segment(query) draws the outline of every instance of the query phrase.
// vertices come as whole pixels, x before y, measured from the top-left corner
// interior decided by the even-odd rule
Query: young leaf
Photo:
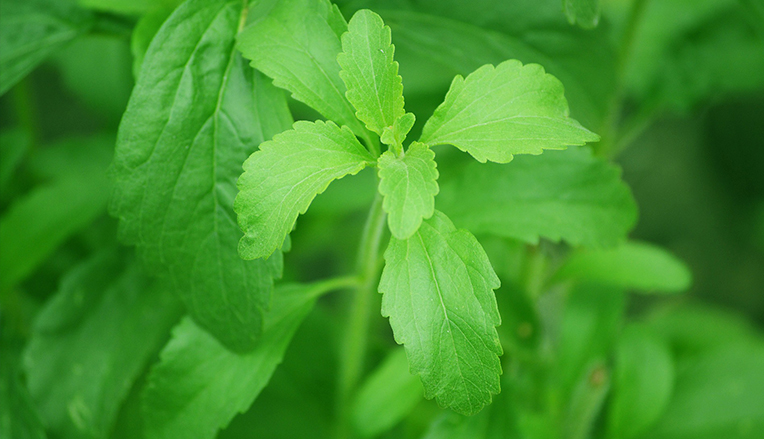
[[[312,308],[318,294],[324,292],[311,286],[295,285],[276,287],[271,308],[266,316],[265,330],[253,351],[243,354],[237,354],[228,350],[215,339],[189,319],[184,319],[173,331],[173,337],[161,353],[159,363],[152,369],[143,397],[147,439],[213,439],[220,428],[225,427],[235,415],[246,410],[267,384],[276,367],[281,361],[294,333],[304,318]]]
[[[568,117],[568,106],[563,94],[563,85],[540,66],[535,64],[522,65],[519,61],[512,60],[501,63],[497,67],[485,65],[464,78],[460,76],[455,77],[445,99],[425,125],[420,140],[428,145],[451,144],[468,153],[481,162],[488,160],[499,163],[507,163],[517,154],[539,154],[545,149],[563,149],[568,145],[579,145],[599,140],[598,136],[582,127],[578,122]]]
[[[636,222],[637,208],[628,186],[621,181],[619,169],[594,156],[586,149],[573,148],[568,150],[549,152],[537,157],[518,157],[508,166],[470,163],[456,179],[443,179],[438,199],[439,207],[459,225],[477,233],[489,233],[535,243],[542,237],[556,241],[562,239],[573,245],[596,246],[610,246],[623,241]]]
[[[588,29],[594,28],[598,25],[600,17],[600,0],[563,0],[563,9],[570,24],[577,24],[583,28]]]
[[[87,31],[92,23],[92,17],[88,13],[65,2],[54,0],[0,0],[0,48],[0,95],[2,95],[29,73],[40,63],[67,43]]]
[[[396,157],[392,151],[385,152],[378,160],[380,182],[379,191],[384,197],[383,208],[388,214],[388,224],[393,236],[399,239],[407,239],[418,229],[423,219],[431,217],[434,211],[434,199],[439,190],[437,182],[438,172],[436,168],[435,155],[426,145],[415,141],[402,156]]]
[[[294,124],[294,129],[282,133],[262,144],[259,151],[251,155],[244,163],[244,172],[238,180],[239,193],[236,197],[234,208],[238,216],[239,224],[245,235],[239,243],[239,254],[245,259],[266,258],[281,246],[287,235],[292,229],[298,216],[307,210],[315,196],[323,192],[333,180],[355,174],[373,162],[373,158],[347,127],[340,128],[332,122],[313,122],[299,121]]]
[[[120,218],[120,236],[126,242],[136,244],[147,265],[169,279],[194,319],[232,349],[240,351],[252,348],[262,327],[262,317],[269,301],[274,277],[281,274],[281,254],[266,261],[242,261],[235,250],[240,235],[233,210],[237,179],[242,163],[258,144],[290,126],[291,120],[283,94],[259,74],[248,67],[233,46],[244,5],[238,1],[190,0],[179,7],[163,25],[149,47],[140,76],[120,126],[113,168],[116,187],[110,210]]]
[[[404,104],[402,80],[398,73],[398,63],[394,61],[394,47],[391,43],[391,31],[377,14],[368,10],[360,10],[352,17],[348,25],[348,32],[342,36],[343,52],[339,54],[337,61],[342,69],[339,73],[347,88],[346,96],[356,109],[356,116],[363,121],[368,129],[382,135],[384,128],[393,126],[394,122],[404,115]]]
[[[392,238],[385,254],[386,263],[378,290],[383,293],[382,314],[390,318],[396,341],[405,346],[413,373],[420,375],[427,398],[435,398],[439,404],[465,415],[475,414],[491,401],[491,395],[499,392],[500,361],[498,357],[502,352],[495,326],[501,322],[492,290],[498,288],[500,283],[482,247],[470,233],[464,230],[457,230],[445,215],[436,211],[432,218],[424,222],[416,233],[407,240]]]
[[[279,0],[264,18],[257,20],[238,36],[238,47],[246,58],[250,59],[253,66],[273,79],[275,85],[291,92],[293,97],[315,109],[325,117],[342,125],[347,125],[355,134],[364,137],[367,133],[355,116],[355,112],[345,96],[345,86],[339,76],[340,67],[336,59],[342,49],[340,37],[347,29],[347,24],[338,9],[327,0]]]
[[[608,411],[608,437],[627,439],[637,437],[656,422],[669,403],[674,385],[675,370],[671,351],[665,342],[655,337],[648,331],[637,325],[626,326],[616,346],[613,390]]]
[[[690,286],[692,279],[692,274],[683,262],[670,253],[659,247],[645,243],[633,242],[628,242],[616,248],[579,251],[571,255],[555,276],[560,279],[569,278],[627,289],[635,289],[645,292],[661,292],[672,293],[684,291]]]
[[[405,418],[422,399],[422,388],[419,379],[410,373],[405,351],[400,348],[396,348],[368,378],[363,384],[359,390],[353,406],[353,423],[356,430],[362,437],[375,437],[389,429]]]
[[[76,268],[65,277],[58,292],[39,313],[25,354],[24,365],[30,392],[47,426],[60,437],[83,438],[107,437],[111,430],[122,401],[149,359],[159,348],[180,315],[180,305],[170,292],[153,286],[148,276],[141,271],[139,266],[115,251],[105,251]]]
[[[380,137],[381,142],[385,144],[397,147],[401,147],[403,142],[415,123],[416,118],[413,113],[406,113],[398,119],[397,118],[391,127],[385,127]]]

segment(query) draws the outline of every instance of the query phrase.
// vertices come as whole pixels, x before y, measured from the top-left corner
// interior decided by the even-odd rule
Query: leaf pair
[[[509,162],[515,154],[539,154],[544,149],[558,149],[599,139],[569,117],[561,83],[538,66],[508,61],[496,67],[486,65],[465,78],[455,78],[444,102],[425,125],[421,139],[404,149],[403,143],[416,118],[405,112],[402,83],[394,56],[390,29],[371,11],[361,10],[345,25],[336,9],[326,1],[284,0],[239,36],[239,46],[255,67],[273,77],[275,83],[335,122],[302,122],[266,143],[245,162],[235,206],[245,237],[240,241],[239,254],[248,259],[266,258],[278,248],[292,228],[299,214],[334,180],[374,165],[378,166],[384,208],[393,237],[385,255],[386,263],[379,289],[384,294],[382,315],[389,316],[397,341],[405,345],[413,371],[420,375],[427,396],[463,414],[477,413],[499,389],[501,347],[495,327],[501,322],[492,290],[500,284],[482,247],[467,230],[458,230],[444,214],[434,210],[438,173],[432,146],[449,143],[483,161]],[[380,156],[374,132],[389,149]]]

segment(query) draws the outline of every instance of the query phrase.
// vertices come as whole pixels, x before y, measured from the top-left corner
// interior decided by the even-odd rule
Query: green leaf
[[[110,192],[110,186],[104,170],[88,166],[66,166],[67,162],[60,162],[54,180],[47,184],[37,186],[29,193],[16,199],[0,220],[0,290],[4,290],[23,280],[29,275],[63,242],[105,212]],[[97,139],[92,142],[100,143],[103,139]],[[86,149],[85,145],[74,143]]]
[[[577,24],[583,28],[588,29],[594,28],[598,25],[600,17],[600,0],[563,0],[563,8],[566,16],[570,24]]]
[[[595,246],[611,246],[623,241],[636,222],[637,208],[628,186],[621,181],[619,169],[592,155],[588,149],[573,148],[568,150],[549,152],[537,157],[519,157],[507,166],[491,164],[480,165],[475,163],[468,164],[457,177],[441,179],[441,192],[438,197],[439,207],[459,225],[477,233],[488,233],[517,239],[536,244],[540,236],[555,241],[564,240],[573,245]]]
[[[419,379],[410,373],[406,355],[403,349],[397,348],[389,354],[377,368],[373,371],[360,388],[354,402],[352,420],[356,431],[363,437],[374,437],[388,430],[405,418],[422,399],[422,389]]]
[[[156,8],[173,8],[182,2],[182,0],[77,0],[80,5],[87,8],[123,14],[135,14],[148,13]]]
[[[5,198],[9,186],[13,178],[15,172],[30,148],[31,140],[31,136],[26,132],[20,129],[13,129],[0,131],[0,145],[3,145],[0,149],[0,195]]]
[[[171,8],[155,8],[142,16],[138,21],[133,29],[130,42],[130,46],[133,57],[133,77],[137,79],[139,77],[144,58],[152,40],[156,35],[163,24],[174,10]]]
[[[384,128],[380,138],[381,142],[396,147],[402,147],[402,144],[407,135],[414,125],[416,118],[413,113],[406,113],[395,121],[392,127],[386,127]]]
[[[2,95],[34,69],[39,64],[66,44],[88,30],[91,24],[91,16],[84,11],[71,6],[68,2],[52,0],[0,0],[0,48],[0,95]]]
[[[366,131],[355,116],[355,111],[345,96],[345,86],[339,76],[340,68],[336,58],[342,49],[340,37],[347,29],[347,24],[338,9],[327,0],[279,0],[265,16],[257,19],[238,36],[238,49],[251,61],[253,66],[273,79],[275,85],[291,92],[294,98],[310,106],[325,117],[342,125],[347,125],[357,136],[367,136]]]
[[[239,243],[239,254],[245,259],[265,258],[271,255],[280,246],[293,227],[298,216],[307,210],[315,196],[323,192],[333,180],[355,174],[373,162],[373,158],[358,141],[348,127],[341,128],[332,122],[312,122],[300,121],[295,123],[293,129],[282,133],[262,144],[259,151],[253,154],[244,163],[244,172],[238,181],[239,193],[236,197],[235,208],[241,229],[246,233]]]
[[[640,326],[632,325],[625,328],[616,347],[615,360],[615,367],[613,375],[613,392],[609,403],[608,416],[608,438],[630,439],[637,436],[655,423],[668,405],[673,390],[675,374],[673,358],[668,346],[662,341]]]
[[[277,286],[262,336],[252,351],[244,354],[237,354],[227,349],[190,319],[185,319],[174,329],[172,338],[160,355],[160,362],[152,368],[144,395],[144,412],[147,439],[213,439],[220,428],[225,427],[235,415],[246,410],[267,384],[275,369],[281,361],[293,335],[304,318],[312,308],[315,300],[325,289],[301,285]]]
[[[234,47],[243,4],[238,1],[189,0],[177,9],[162,27],[149,47],[141,74],[121,123],[112,171],[117,185],[110,209],[120,220],[120,237],[127,243],[136,244],[146,264],[171,282],[194,319],[232,349],[240,351],[252,348],[262,328],[262,317],[268,305],[274,277],[281,275],[281,253],[266,261],[241,261],[235,249],[241,234],[234,216],[235,183],[243,162],[258,144],[289,127],[291,121],[284,95],[259,74],[248,68]]]
[[[382,135],[384,128],[392,127],[395,121],[405,115],[402,80],[398,73],[398,63],[394,61],[394,47],[391,43],[391,32],[378,15],[369,10],[360,10],[352,17],[348,25],[348,32],[342,36],[343,52],[338,55],[337,61],[342,69],[339,73],[347,88],[346,96],[356,109],[356,116],[363,121],[368,129]]]
[[[546,73],[541,66],[533,64],[523,66],[519,61],[512,60],[501,63],[497,67],[485,65],[464,78],[457,76],[452,83],[445,100],[425,124],[420,141],[430,145],[451,144],[468,153],[481,162],[488,160],[499,163],[507,163],[517,154],[540,154],[543,149],[564,149],[566,145],[579,145],[599,140],[599,136],[586,130],[576,121],[568,117],[568,106],[563,94],[563,86],[557,79]]]
[[[22,383],[17,364],[18,357],[16,353],[11,353],[12,346],[1,345],[3,354],[0,358],[0,402],[0,437],[18,439],[46,439],[45,429],[28,392],[26,386]]]
[[[764,344],[760,343],[755,345],[745,344],[732,344],[680,363],[677,367],[677,375],[672,397],[663,415],[656,425],[639,437],[646,439],[751,439],[758,438],[764,429]]]
[[[426,145],[415,141],[402,156],[396,157],[392,151],[387,151],[379,157],[378,164],[380,181],[379,186],[379,192],[384,196],[383,207],[388,214],[388,224],[393,236],[399,239],[406,239],[416,232],[423,220],[431,217],[434,212],[434,199],[439,190],[437,182],[438,172],[436,168],[435,155]]]
[[[147,276],[128,258],[120,256],[122,249],[100,253],[72,271],[63,279],[60,290],[46,305],[37,316],[31,337],[25,353],[24,364],[30,392],[47,426],[60,437],[75,438],[103,438],[110,433],[122,402],[149,359],[157,351],[180,314],[180,306],[170,292],[153,286]]]
[[[667,251],[659,247],[646,243],[630,241],[618,247],[610,249],[584,250],[573,253],[554,277],[559,279],[572,278],[578,280],[626,289],[632,289],[649,293],[674,293],[686,290],[692,283],[692,274],[683,262]]]
[[[501,367],[498,357],[502,352],[495,326],[501,323],[493,291],[501,285],[483,249],[475,238],[466,230],[457,230],[445,215],[436,211],[432,218],[424,222],[417,232],[407,240],[392,238],[385,254],[386,265],[378,289],[383,294],[382,315],[389,317],[396,341],[406,347],[412,371],[421,377],[427,399],[435,398],[440,405],[466,415],[475,414],[491,401],[492,395],[498,393]]]

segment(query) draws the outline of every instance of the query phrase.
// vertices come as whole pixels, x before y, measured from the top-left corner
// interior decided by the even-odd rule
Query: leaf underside
[[[435,398],[440,405],[466,415],[475,414],[491,401],[492,395],[498,393],[501,368],[499,360],[502,350],[495,327],[501,322],[493,292],[500,284],[482,247],[470,233],[464,230],[457,230],[445,215],[436,211],[432,218],[423,222],[417,233],[406,240],[399,240],[393,237],[385,254],[386,263],[378,290],[383,293],[382,315],[389,317],[396,341],[405,346],[412,372],[420,375],[427,398]]]

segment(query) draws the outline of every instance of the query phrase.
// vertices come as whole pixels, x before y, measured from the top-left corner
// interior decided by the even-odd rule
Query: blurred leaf
[[[647,439],[728,439],[759,438],[764,429],[764,358],[764,344],[734,344],[703,353],[678,364],[676,383],[671,401],[657,424],[640,437]]]
[[[609,402],[608,417],[608,439],[627,439],[634,438],[648,429],[659,419],[669,402],[673,391],[675,375],[674,364],[671,352],[665,342],[654,336],[644,328],[636,325],[629,325],[624,330],[617,344],[615,354],[615,367],[613,375],[613,394]]]
[[[684,263],[666,250],[648,243],[630,241],[618,247],[610,249],[584,250],[574,252],[554,276],[559,279],[569,279],[611,286],[624,289],[632,289],[647,293],[675,293],[684,291],[690,287],[692,280],[691,272]]]
[[[704,100],[720,96],[764,89],[764,39],[749,23],[750,14],[737,0],[665,0],[647,3],[642,17],[636,30],[632,53],[627,68],[627,83],[631,92],[639,99],[657,101],[658,106],[676,110],[685,110]]]
[[[24,366],[31,394],[47,426],[59,435],[69,438],[103,438],[109,434],[122,401],[151,355],[156,352],[180,314],[179,304],[169,292],[153,286],[149,279],[130,258],[118,255],[125,249],[102,252],[70,272],[63,280],[59,291],[39,313],[24,358]]]
[[[59,68],[65,85],[97,113],[115,126],[125,109],[133,86],[133,81],[129,71],[131,60],[128,44],[122,39],[111,36],[97,35],[88,35],[78,39],[56,54],[54,58]]]
[[[4,200],[6,196],[6,192],[16,170],[30,146],[31,139],[28,133],[20,129],[13,129],[0,132],[0,192],[2,195],[0,199]]]
[[[595,423],[599,417],[607,395],[610,389],[611,380],[609,371],[603,359],[599,358],[590,362],[584,370],[572,389],[567,409],[562,422],[562,432],[561,437],[568,439],[587,439],[591,437],[595,427]]]
[[[70,5],[68,1],[48,0],[0,0],[0,48],[0,95],[2,95],[29,73],[40,63],[67,43],[87,31],[92,23],[90,15],[85,12]]]
[[[268,382],[274,371],[282,359],[294,332],[311,309],[317,296],[326,291],[310,285],[285,285],[276,288],[270,310],[266,316],[265,328],[253,351],[243,354],[237,354],[227,349],[213,337],[187,318],[174,328],[172,338],[160,355],[160,362],[153,367],[144,395],[144,412],[147,438],[212,439],[220,428],[225,427],[237,413],[246,411]]]
[[[92,222],[95,218],[104,213],[110,192],[110,185],[104,169],[99,167],[97,159],[86,165],[75,160],[58,164],[60,167],[50,173],[54,179],[48,184],[38,186],[22,197],[16,199],[0,220],[0,246],[3,250],[0,254],[0,291],[10,287],[25,278],[62,243],[73,234]],[[103,140],[72,141],[69,145],[103,144]],[[58,153],[66,143],[50,150]]]
[[[565,151],[548,151],[539,156],[518,156],[508,165],[486,164],[477,166],[473,164],[467,165],[456,178],[442,178],[448,176],[445,168],[441,170],[441,192],[437,199],[438,207],[452,217],[455,223],[476,233],[488,233],[522,240],[535,245],[541,236],[555,241],[564,240],[572,244],[596,247],[613,245],[623,240],[636,221],[636,206],[629,189],[621,180],[619,169],[599,158],[594,157],[588,149],[571,148]]]
[[[10,439],[45,439],[46,435],[43,424],[26,387],[21,381],[16,361],[18,360],[17,355],[11,353],[11,347],[2,344],[2,356],[0,356],[0,402],[0,437]]]
[[[408,361],[404,349],[395,348],[370,375],[359,389],[353,407],[353,423],[356,430],[362,437],[374,437],[386,431],[398,423],[409,414],[416,404],[422,400],[422,386],[417,376],[410,373]]]
[[[516,423],[516,414],[510,402],[511,395],[506,394],[507,390],[503,383],[502,393],[496,396],[491,404],[478,414],[471,416],[465,416],[454,413],[443,413],[433,419],[427,432],[422,439],[498,439],[515,438],[532,439],[519,433]]]
[[[115,181],[115,190],[109,210],[120,219],[120,237],[126,242],[137,245],[143,260],[160,275],[169,279],[194,319],[230,347],[239,350],[252,349],[261,329],[263,314],[268,305],[274,278],[281,275],[281,254],[274,255],[269,261],[243,261],[237,254],[236,245],[241,235],[232,209],[242,162],[260,143],[288,127],[291,121],[283,94],[258,73],[249,68],[234,47],[234,41],[243,11],[241,2],[192,0],[179,7],[163,25],[149,47],[142,72],[121,122],[112,171]]]
[[[80,5],[87,8],[123,14],[139,14],[146,13],[157,8],[167,8],[171,9],[180,4],[184,0],[77,0]]]
[[[577,24],[583,28],[588,29],[596,27],[598,25],[600,17],[600,0],[563,0],[563,8],[570,24]]]

